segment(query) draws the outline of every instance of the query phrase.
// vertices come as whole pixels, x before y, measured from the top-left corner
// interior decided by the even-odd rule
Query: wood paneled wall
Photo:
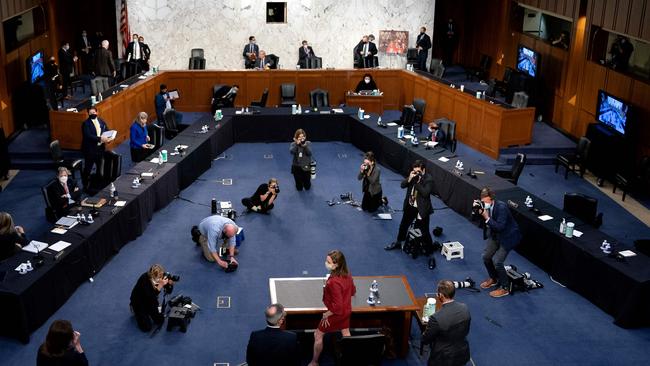
[[[650,42],[650,3],[646,0],[591,0],[587,8],[587,17],[593,25],[641,39]]]
[[[577,17],[578,7],[580,0],[519,0],[518,3],[529,6],[559,15],[573,19]]]

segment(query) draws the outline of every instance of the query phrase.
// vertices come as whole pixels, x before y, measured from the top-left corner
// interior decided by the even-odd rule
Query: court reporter
[[[268,182],[260,185],[252,196],[247,198],[242,198],[242,204],[249,210],[260,213],[267,213],[274,208],[274,202],[278,195],[279,191],[279,186],[276,178],[271,178]]]

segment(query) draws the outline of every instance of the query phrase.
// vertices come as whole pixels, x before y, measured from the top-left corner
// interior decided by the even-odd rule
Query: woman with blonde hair
[[[3,260],[12,256],[24,246],[28,243],[24,229],[20,226],[15,226],[12,218],[10,214],[5,212],[0,212],[0,260]]]

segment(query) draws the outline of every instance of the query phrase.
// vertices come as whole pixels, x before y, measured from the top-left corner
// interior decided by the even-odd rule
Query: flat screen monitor
[[[599,90],[598,96],[597,113],[597,120],[601,123],[605,125],[619,133],[624,135],[626,130],[627,122],[630,109],[630,105],[622,100],[609,94],[602,90]]]
[[[532,77],[536,77],[539,65],[539,53],[536,52],[524,46],[520,45],[518,48],[517,63],[517,70],[528,75]]]
[[[39,50],[31,56],[26,60],[27,66],[27,71],[30,79],[29,79],[32,84],[40,80],[44,75],[44,57],[43,50]]]

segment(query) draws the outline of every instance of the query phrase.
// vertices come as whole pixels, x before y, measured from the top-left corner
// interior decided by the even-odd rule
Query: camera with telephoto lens
[[[365,173],[369,170],[370,166],[370,165],[364,163],[363,165],[362,163],[363,171]]]
[[[274,189],[276,194],[279,194],[280,192],[279,184],[276,184],[269,187]]]
[[[171,294],[173,290],[174,284],[173,286],[173,282],[177,282],[180,280],[180,276],[169,272],[165,272],[163,276],[163,278],[167,279],[172,282],[167,283],[163,288],[166,294]]]

